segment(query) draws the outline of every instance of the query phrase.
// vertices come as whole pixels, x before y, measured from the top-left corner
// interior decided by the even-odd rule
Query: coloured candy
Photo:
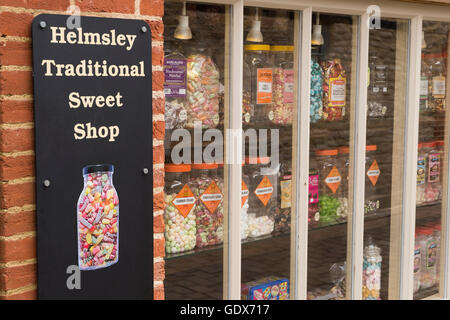
[[[364,248],[363,265],[363,288],[362,299],[367,300],[380,300],[381,274],[381,266],[382,258],[380,253],[381,251],[379,247],[378,247],[369,240],[369,244]]]
[[[330,61],[322,63],[324,73],[323,92],[323,119],[329,121],[341,120],[345,117],[346,94],[346,73],[341,63],[340,59],[337,58]]]
[[[311,59],[311,74],[310,97],[310,119],[311,123],[314,123],[321,119],[323,114],[323,72],[321,66],[315,61]]]
[[[164,214],[165,226],[166,253],[175,253],[188,251],[194,249],[196,244],[196,222],[193,207],[186,217],[180,214],[174,205],[173,200],[177,197],[177,193],[165,194],[165,201],[166,205]]]
[[[286,70],[282,68],[274,68],[273,75],[273,83],[272,90],[273,100],[272,104],[268,105],[269,110],[268,115],[269,119],[275,124],[283,125],[292,124],[293,114],[294,109],[293,86],[293,70]]]
[[[195,169],[192,180],[192,191],[196,199],[196,205],[194,211],[196,222],[197,233],[196,236],[196,247],[202,247],[219,244],[223,241],[223,204],[222,206],[223,195],[220,187],[221,183],[217,180],[215,172],[213,175],[211,170],[217,169],[218,165],[216,164],[195,164],[191,166]]]
[[[96,165],[83,168],[84,183],[85,187],[80,196],[77,207],[78,239],[78,262],[81,270],[92,270],[107,267],[118,262],[118,226],[119,204],[118,196],[112,182],[113,165]],[[103,190],[105,197],[100,196],[100,190]],[[104,234],[105,228],[108,232]]]

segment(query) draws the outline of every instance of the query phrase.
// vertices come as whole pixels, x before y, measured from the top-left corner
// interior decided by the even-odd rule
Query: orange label
[[[272,103],[272,69],[270,68],[259,68],[261,69],[257,69],[257,104],[268,104]]]
[[[243,207],[248,198],[249,192],[248,188],[243,180],[242,179],[241,190],[241,208]]]
[[[189,213],[192,209],[195,204],[195,199],[194,195],[188,185],[184,185],[183,187],[177,195],[173,200],[172,203],[174,206],[185,219]]]
[[[375,186],[379,177],[380,173],[379,167],[376,160],[375,159],[367,171],[367,175],[373,186]]]
[[[200,197],[201,200],[205,206],[211,214],[214,213],[217,208],[221,202],[223,197],[223,195],[220,189],[214,181],[213,181],[203,193]]]
[[[330,78],[329,83],[330,83],[329,94],[329,106],[337,107],[341,106],[345,106],[346,94],[346,79],[339,75],[338,78]]]
[[[260,200],[263,204],[265,206],[266,206],[270,199],[272,195],[273,191],[273,187],[270,181],[267,176],[264,176],[260,183],[257,187],[254,193]]]
[[[341,177],[339,172],[335,165],[329,173],[325,180],[326,185],[328,186],[333,193],[336,193],[337,190],[340,185],[341,181]]]

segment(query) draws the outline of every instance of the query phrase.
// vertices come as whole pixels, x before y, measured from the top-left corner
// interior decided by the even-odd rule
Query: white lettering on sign
[[[71,92],[69,95],[69,107],[75,109],[81,106],[81,105],[85,108],[91,108],[92,106],[103,107],[106,105],[108,107],[113,107],[115,106],[120,107],[124,106],[121,100],[122,96],[119,91],[115,96],[111,95],[105,97],[101,95],[97,96],[80,96],[80,92]]]
[[[52,34],[51,43],[67,44],[92,45],[115,46],[125,47],[126,50],[129,51],[133,48],[133,45],[137,35],[127,34],[116,34],[116,30],[113,29],[106,33],[84,32],[81,27],[76,29],[78,31],[72,31],[66,32],[67,29],[64,27],[51,27]]]

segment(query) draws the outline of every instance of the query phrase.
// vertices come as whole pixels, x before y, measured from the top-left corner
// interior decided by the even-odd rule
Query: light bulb
[[[313,32],[311,40],[311,44],[314,45],[323,45],[324,43],[324,39],[322,35],[322,27],[319,23],[319,13],[317,13],[316,18],[316,23],[317,24],[313,25]]]
[[[322,28],[322,26],[318,24],[313,26],[313,32],[311,40],[311,44],[314,45],[323,45],[324,43],[324,39],[321,32]]]
[[[424,49],[427,47],[427,44],[425,40],[425,34],[423,30],[422,33],[422,43],[421,48]]]
[[[263,42],[263,36],[260,29],[261,27],[261,21],[254,20],[252,23],[252,26],[250,30],[247,35],[246,40],[250,42]]]
[[[192,35],[191,30],[189,26],[189,18],[186,14],[186,3],[184,0],[183,3],[182,13],[178,18],[179,22],[176,28],[174,34],[175,39],[186,40],[192,39]]]
[[[253,20],[251,28],[247,35],[246,40],[250,42],[263,42],[263,36],[261,30],[261,22],[259,19],[259,10],[257,7],[256,11],[254,20]]]

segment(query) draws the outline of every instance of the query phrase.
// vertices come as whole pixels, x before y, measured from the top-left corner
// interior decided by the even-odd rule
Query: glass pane
[[[350,193],[348,181],[350,140],[350,112],[354,107],[355,100],[357,41],[358,17],[354,16],[313,13],[313,22],[311,74],[310,146],[309,217],[308,252],[308,299],[345,299],[346,295],[347,229],[348,201]]]
[[[444,138],[448,128],[448,122],[446,122],[446,100],[448,93],[447,85],[449,24],[441,22],[423,21],[423,34],[420,91],[420,107],[418,153],[416,197],[416,226],[414,252],[414,299],[419,299],[438,293],[440,264],[440,241],[442,198],[442,166],[447,151],[444,152]]]
[[[242,118],[244,133],[244,158],[242,184],[241,234],[242,242],[242,299],[288,299],[290,287],[291,243],[290,239],[291,223],[291,209],[293,204],[292,189],[292,143],[294,134],[293,127],[295,120],[294,107],[297,105],[294,60],[295,55],[294,38],[297,34],[294,26],[298,18],[298,13],[284,10],[272,10],[250,7],[244,9],[243,113]]]
[[[225,199],[223,165],[224,102],[228,89],[227,51],[229,18],[229,6],[187,3],[184,10],[182,1],[166,1],[164,20],[164,58],[165,125],[165,193],[166,207],[164,213],[166,254],[165,259],[165,279],[164,283],[166,299],[223,299],[223,220]]]
[[[399,280],[399,270],[400,264],[399,255],[395,254],[400,247],[399,217],[402,213],[402,171],[404,166],[401,157],[403,148],[406,96],[406,84],[409,22],[405,20],[391,19],[381,19],[380,28],[369,30],[369,62],[367,92],[367,131],[366,136],[364,229],[363,276],[362,298],[368,300],[391,299],[390,290],[395,290],[394,286]]]

